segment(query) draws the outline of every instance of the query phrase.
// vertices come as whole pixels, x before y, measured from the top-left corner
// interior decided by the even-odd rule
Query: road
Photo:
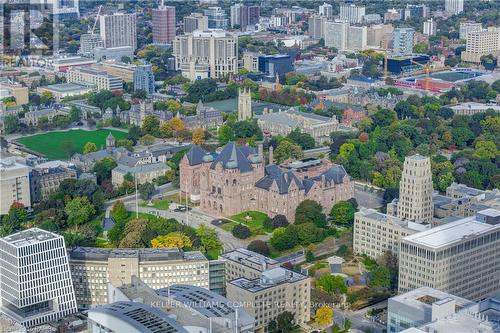
[[[386,326],[370,320],[371,319],[366,318],[366,314],[370,309],[375,308],[382,308],[387,307],[387,300],[367,307],[357,311],[345,311],[334,307],[334,322],[338,324],[342,328],[346,319],[348,319],[351,323],[351,329],[357,329],[363,331],[369,327],[373,333],[382,333],[386,328]]]

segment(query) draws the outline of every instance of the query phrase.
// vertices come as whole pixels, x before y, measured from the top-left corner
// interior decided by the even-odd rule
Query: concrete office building
[[[225,77],[231,74],[237,74],[238,66],[238,41],[237,37],[223,30],[217,30],[205,31],[197,30],[192,33],[176,37],[173,44],[173,54],[175,58],[175,69],[181,71],[182,75],[193,81],[197,79],[210,78],[216,79]]]
[[[347,36],[347,48],[350,50],[357,51],[361,51],[367,49],[367,27],[365,26],[349,26]]]
[[[13,160],[7,159],[2,159],[0,162],[0,215],[8,214],[11,205],[16,202],[22,204],[26,207],[30,207],[31,204],[29,173],[29,168],[25,165],[19,163]]]
[[[403,220],[408,220],[419,223],[431,223],[433,215],[433,205],[432,201],[433,187],[430,158],[417,154],[405,158],[405,160],[400,182],[400,195],[397,204],[396,213],[399,218]]]
[[[423,34],[428,36],[432,36],[436,34],[437,26],[436,22],[432,19],[434,18],[430,18],[430,19],[424,22],[423,25]]]
[[[185,33],[191,33],[196,30],[208,30],[208,17],[200,13],[193,13],[188,16],[185,16],[183,20],[184,32]]]
[[[405,9],[404,12],[404,19],[407,20],[411,18],[416,18],[421,17],[426,18],[428,15],[428,9],[426,5],[424,4],[416,4],[418,5],[411,4],[407,4]]]
[[[424,286],[433,288],[472,300],[481,300],[498,291],[500,287],[500,234],[500,211],[489,209],[478,213],[473,217],[465,218],[405,237],[401,240],[399,256],[399,294]]]
[[[135,91],[140,90],[144,90],[148,95],[155,94],[155,79],[154,74],[152,70],[152,65],[138,65],[135,70],[133,75],[134,89]]]
[[[99,17],[100,23],[100,34],[106,48],[126,47],[127,46],[132,47],[134,51],[137,47],[137,36],[136,25],[137,21],[136,14],[129,14],[117,13],[119,14],[107,15],[103,15]]]
[[[239,248],[223,254],[219,258],[225,262],[226,280],[228,281],[242,277],[253,280],[261,276],[262,272],[274,268],[279,267],[280,263],[277,261],[255,252],[243,248]]]
[[[265,332],[270,321],[275,320],[278,315],[285,311],[291,312],[294,316],[295,324],[300,325],[309,322],[310,318],[310,278],[306,276],[280,267],[263,271],[260,277],[253,279],[242,277],[227,282],[227,296],[229,300],[234,301],[241,302],[242,306],[249,314],[255,318],[255,332]]]
[[[476,308],[476,303],[466,299],[428,287],[421,287],[388,299],[387,331],[393,333],[397,333],[412,327],[417,327],[454,314],[458,311],[468,308]]]
[[[365,15],[365,7],[363,6],[357,6],[353,4],[341,4],[340,7],[340,12],[339,19],[343,21],[346,21],[352,24],[360,24],[363,22],[363,18]]]
[[[159,7],[156,9],[152,9],[152,21],[153,39],[153,43],[158,44],[168,44],[172,42],[175,38],[176,33],[176,29],[175,6],[165,6],[164,0],[162,0]]]
[[[292,71],[293,71],[293,64],[294,60],[290,55],[286,54],[277,54],[273,55],[258,55],[258,68],[259,72],[263,73],[270,79],[274,81],[277,76],[283,76]]]
[[[379,24],[375,25],[367,27],[367,43],[368,47],[373,48],[382,48],[384,49],[388,47],[388,41],[392,39],[392,34],[394,29],[392,24]]]
[[[249,6],[241,4],[234,4],[236,5],[231,6],[230,10],[231,16],[231,27],[240,26],[241,31],[246,31],[248,26],[253,26],[259,22],[260,16],[260,6]]]
[[[409,55],[413,53],[413,41],[415,32],[413,28],[396,28],[393,32],[393,49],[395,54],[400,55]]]
[[[32,228],[0,239],[0,311],[12,320],[24,326],[29,327],[40,325],[50,321],[56,321],[77,311],[74,291],[63,237],[37,228]]]
[[[99,34],[92,34],[88,33],[90,34],[82,34],[80,37],[80,47],[77,54],[87,57],[93,57],[95,48],[104,47],[104,42],[102,38]]]
[[[229,26],[227,17],[225,11],[220,7],[209,7],[206,9],[204,9],[204,15],[208,17],[208,28],[211,29],[219,29],[226,30]]]
[[[69,251],[70,264],[77,301],[79,308],[88,308],[95,305],[106,304],[108,300],[107,282],[114,286],[131,283],[132,276],[136,276],[153,289],[164,288],[177,283],[189,284],[209,289],[209,268],[208,261],[201,252],[183,252],[176,249],[119,249],[87,248],[77,247]]]
[[[446,12],[453,15],[457,15],[464,11],[464,0],[445,0],[445,12]]]
[[[357,254],[365,254],[372,258],[378,258],[388,251],[397,256],[401,239],[406,236],[422,231],[426,230],[431,226],[427,226],[409,221],[404,221],[396,217],[381,213],[371,209],[363,209],[355,214],[353,234],[353,251]]]
[[[500,27],[487,27],[489,28],[479,31],[472,31],[467,34],[466,41],[466,50],[462,51],[461,58],[463,61],[477,63],[481,63],[481,56],[491,54],[499,56],[500,52]]]
[[[339,51],[346,50],[347,46],[347,39],[349,27],[349,22],[326,22],[324,26],[325,42],[325,46],[330,47],[335,47]]]
[[[104,71],[96,69],[90,68],[73,68],[68,70],[66,74],[66,78],[68,83],[82,83],[94,85],[97,91],[106,90],[114,91],[123,89],[123,80],[120,78],[109,74]]]
[[[110,75],[119,77],[125,82],[134,82],[134,74],[137,70],[137,66],[132,64],[123,63],[118,61],[104,61],[100,63],[100,69],[101,69]]]
[[[324,34],[325,25],[326,21],[327,23],[327,17],[319,15],[313,15],[308,18],[308,33],[311,38],[318,39],[325,38],[325,32]]]
[[[474,32],[481,31],[482,29],[482,23],[470,22],[460,22],[459,34],[459,38],[462,39],[466,40],[469,32]]]
[[[333,17],[333,7],[332,5],[327,3],[323,3],[323,4],[319,6],[318,11],[319,15],[327,18],[328,19],[334,18]]]
[[[490,321],[488,317],[474,312],[461,311],[446,317],[438,319],[423,325],[418,328],[412,328],[402,331],[402,333],[430,333],[428,332],[437,333],[500,333],[500,324],[496,321]]]

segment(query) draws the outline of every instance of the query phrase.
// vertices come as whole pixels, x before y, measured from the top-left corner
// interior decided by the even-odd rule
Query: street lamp
[[[135,180],[135,190],[136,208],[136,219],[140,218],[139,217],[139,213],[138,196],[138,188],[137,171],[137,167],[139,163],[139,161],[137,161],[134,167],[134,172],[135,172],[134,176]]]

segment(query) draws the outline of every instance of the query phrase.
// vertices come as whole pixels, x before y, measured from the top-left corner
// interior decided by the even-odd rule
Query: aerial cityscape
[[[500,333],[500,0],[2,0],[0,4],[0,309],[0,333]]]

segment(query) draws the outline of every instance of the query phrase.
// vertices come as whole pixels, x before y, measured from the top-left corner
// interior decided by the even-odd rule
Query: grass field
[[[169,208],[170,200],[164,199],[157,199],[152,201],[152,206],[147,203],[143,203],[139,205],[142,207],[150,207],[161,210],[168,210]]]
[[[251,231],[253,235],[265,234],[273,231],[270,229],[266,229],[263,224],[265,220],[269,218],[266,214],[256,211],[248,211],[235,215],[231,216],[230,218],[235,221],[246,225]],[[246,218],[248,215],[249,219]]]
[[[73,152],[82,153],[84,146],[87,142],[91,142],[95,143],[98,149],[105,146],[106,138],[111,131],[116,140],[125,139],[128,133],[114,130],[103,129],[92,131],[78,129],[62,132],[52,132],[34,135],[17,139],[16,141],[24,145],[29,149],[39,153],[50,160],[55,160],[60,159],[64,160],[69,158],[67,151],[63,147],[67,141],[72,142]]]

